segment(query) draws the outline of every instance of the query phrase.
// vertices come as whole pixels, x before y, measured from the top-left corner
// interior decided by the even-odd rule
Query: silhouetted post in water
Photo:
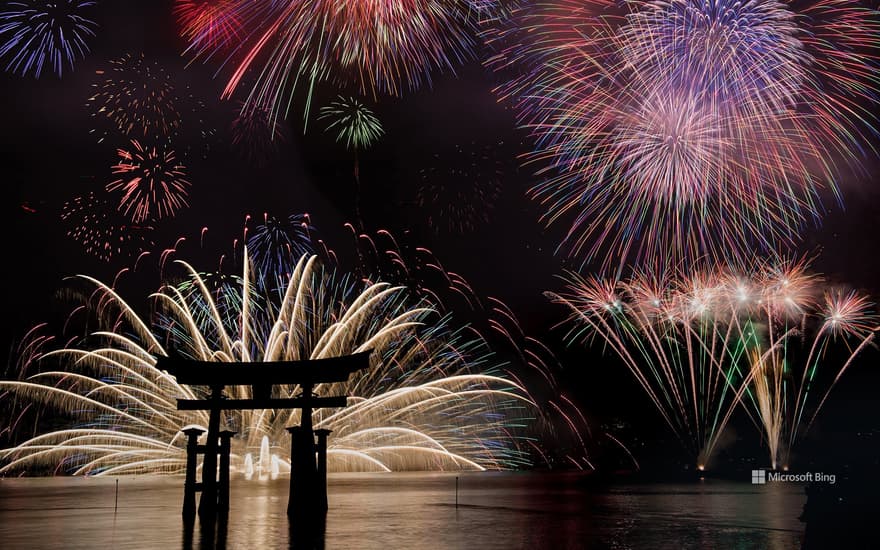
[[[220,441],[220,467],[218,493],[218,511],[223,512],[228,511],[229,503],[230,465],[231,443],[231,438],[237,433],[229,430],[224,430],[219,433]]]
[[[331,430],[322,428],[314,431],[317,436],[317,488],[318,492],[317,497],[317,505],[322,506],[325,513],[328,509],[327,486],[327,440]]]
[[[456,476],[455,481],[455,506],[457,509],[458,505],[458,501],[459,485],[459,478],[460,477]]]
[[[198,439],[205,431],[200,428],[192,427],[182,431],[187,436],[185,486],[183,508],[183,515],[185,519],[193,519],[196,513],[196,503],[195,494],[199,487],[197,486],[196,477],[198,446]]]
[[[199,517],[212,516],[216,513],[217,499],[217,460],[219,451],[220,407],[212,407],[210,411],[207,437],[205,446],[202,473],[202,492],[199,505]],[[223,385],[212,385],[211,401],[219,402],[222,397]]]
[[[301,516],[308,515],[316,509],[315,498],[315,492],[317,472],[315,461],[315,452],[314,435],[312,431],[302,426],[294,426],[286,429],[291,435],[291,466],[289,499],[287,512],[289,516]]]
[[[300,515],[308,512],[316,499],[317,471],[315,461],[315,445],[312,418],[313,406],[313,382],[309,380],[301,383],[301,426],[286,429],[291,435],[291,467],[290,490],[287,515]]]

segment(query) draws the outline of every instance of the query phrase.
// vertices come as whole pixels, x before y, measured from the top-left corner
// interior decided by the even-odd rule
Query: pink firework
[[[806,431],[839,379],[862,351],[873,343],[880,329],[880,319],[870,299],[861,293],[830,288],[819,274],[810,273],[806,262],[766,262],[757,262],[742,271],[716,265],[661,276],[647,271],[624,280],[571,274],[564,294],[546,293],[550,299],[569,308],[572,339],[603,343],[630,371],[667,423],[694,455],[699,466],[711,459],[721,434],[736,408],[742,406],[765,437],[773,466],[788,466],[791,450]]]
[[[513,10],[510,23],[483,34],[497,53],[487,62],[504,77],[496,92],[517,109],[520,125],[534,135],[535,151],[526,158],[542,178],[531,194],[546,210],[544,222],[566,228],[560,248],[579,260],[612,270],[633,261],[656,265],[661,259],[672,265],[706,258],[743,266],[759,251],[776,252],[797,242],[804,226],[821,218],[821,200],[827,189],[839,200],[838,182],[851,166],[857,169],[876,132],[876,111],[880,89],[877,66],[880,37],[880,13],[850,0],[819,0],[786,3],[775,0],[661,0],[621,3],[608,0],[558,0]]]

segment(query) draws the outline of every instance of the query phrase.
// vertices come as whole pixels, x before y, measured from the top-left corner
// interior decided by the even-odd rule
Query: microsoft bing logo
[[[822,483],[835,484],[836,480],[836,475],[819,472],[809,472],[797,474],[783,473],[776,471],[768,471],[764,469],[751,470],[751,484],[766,484],[770,482],[786,482],[809,483]]]

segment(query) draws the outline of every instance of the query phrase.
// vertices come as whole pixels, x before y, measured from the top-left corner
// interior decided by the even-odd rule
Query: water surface
[[[519,548],[537,549],[590,548],[676,549],[689,548],[795,550],[799,548],[804,526],[798,521],[805,499],[803,487],[794,483],[758,485],[716,480],[677,484],[633,484],[596,488],[574,474],[496,473],[459,474],[458,507],[455,503],[455,474],[332,474],[329,483],[330,508],[322,537],[308,544],[330,549],[473,548],[480,550]],[[183,479],[178,477],[121,477],[116,504],[116,478],[66,478],[0,479],[0,544],[4,549],[33,548],[160,548],[283,548],[302,543],[286,517],[288,480],[262,481],[234,480],[228,526],[219,530],[184,529],[180,514]]]

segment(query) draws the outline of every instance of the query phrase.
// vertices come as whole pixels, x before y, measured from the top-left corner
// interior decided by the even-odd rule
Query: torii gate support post
[[[328,436],[332,431],[328,429],[318,429],[314,431],[317,436],[317,497],[318,505],[323,507],[325,513],[328,509],[327,486],[327,440]]]
[[[219,440],[220,410],[219,403],[222,397],[223,385],[213,385],[211,399],[215,404],[210,409],[209,423],[202,472],[202,492],[198,511],[201,518],[215,516],[217,505],[217,460],[219,451],[218,444]]]
[[[224,430],[219,433],[220,441],[220,465],[218,495],[218,513],[228,513],[229,507],[230,471],[231,439],[237,432],[228,430]]]
[[[183,508],[182,514],[184,518],[190,520],[194,519],[196,512],[196,503],[195,494],[198,488],[196,478],[198,447],[198,438],[205,432],[202,428],[192,427],[181,431],[187,436],[186,459],[185,486]]]
[[[313,432],[301,426],[294,426],[286,429],[291,435],[291,466],[289,499],[287,512],[289,517],[307,517],[314,514],[316,510],[314,499],[317,473],[315,461],[315,448]]]
[[[291,468],[290,487],[288,507],[288,516],[305,516],[315,511],[315,500],[317,484],[317,473],[315,461],[315,444],[312,419],[313,405],[313,382],[309,380],[303,380],[300,385],[302,402],[300,420],[300,426],[286,429],[291,435]]]

